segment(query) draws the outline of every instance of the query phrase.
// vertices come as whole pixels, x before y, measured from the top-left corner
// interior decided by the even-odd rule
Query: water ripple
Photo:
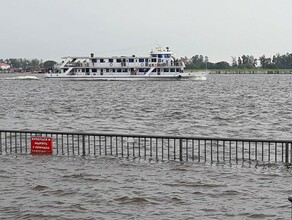
[[[289,219],[291,212],[287,196],[291,194],[291,166],[280,164],[239,164],[234,166],[168,162],[160,163],[153,161],[138,160],[134,161],[107,157],[84,158],[78,157],[55,157],[9,156],[1,155],[0,182],[0,219],[7,219]],[[156,82],[72,82],[43,80],[38,74],[39,80],[0,80],[1,106],[0,119],[1,129],[18,129],[86,132],[184,135],[218,137],[291,139],[292,99],[292,77],[287,75],[238,75],[224,76],[212,75],[205,81]]]

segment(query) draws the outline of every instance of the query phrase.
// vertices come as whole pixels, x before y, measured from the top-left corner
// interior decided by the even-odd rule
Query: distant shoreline
[[[210,74],[292,74],[292,69],[278,70],[208,70],[207,68],[207,71]],[[199,71],[206,71],[206,70],[195,70],[191,69],[193,70],[185,70],[188,71],[194,72]]]
[[[240,75],[245,74],[268,74],[272,75],[279,74],[292,74],[292,70],[290,71],[210,71],[209,75],[210,74],[242,74]]]

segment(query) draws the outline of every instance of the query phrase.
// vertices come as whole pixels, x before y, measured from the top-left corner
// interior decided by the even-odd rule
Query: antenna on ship
[[[159,45],[158,41],[156,41],[157,46],[160,48],[162,48],[160,44]]]

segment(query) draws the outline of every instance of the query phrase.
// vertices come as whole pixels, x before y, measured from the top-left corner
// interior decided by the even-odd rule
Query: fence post
[[[2,132],[0,130],[0,153],[2,156]]]
[[[290,143],[290,163],[292,163],[292,143]]]
[[[183,144],[182,139],[180,139],[179,144],[179,160],[182,161],[183,161]]]
[[[85,150],[85,135],[82,135],[82,154],[84,157],[86,153]]]
[[[289,163],[289,144],[288,141],[285,145],[285,163]]]

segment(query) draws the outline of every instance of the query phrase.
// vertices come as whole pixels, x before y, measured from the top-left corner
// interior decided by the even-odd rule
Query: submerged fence
[[[221,162],[243,162],[248,161],[276,163],[279,162],[292,163],[292,141],[284,140],[229,139],[227,138],[211,138],[189,137],[161,136],[139,135],[106,134],[84,133],[54,132],[32,131],[0,130],[0,154],[31,154],[32,137],[50,137],[52,144],[52,150],[54,155],[80,155],[84,156],[91,155],[102,155],[117,156],[131,158],[147,158],[157,160],[191,161],[220,163]]]

